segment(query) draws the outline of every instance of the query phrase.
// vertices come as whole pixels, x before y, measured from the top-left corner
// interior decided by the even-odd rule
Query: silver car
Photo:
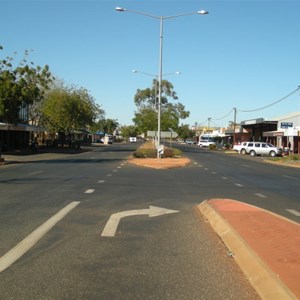
[[[264,155],[273,157],[278,156],[282,154],[282,149],[278,148],[273,145],[269,143],[261,142],[247,142],[247,144],[241,150],[241,154],[249,154],[252,156],[260,155]]]

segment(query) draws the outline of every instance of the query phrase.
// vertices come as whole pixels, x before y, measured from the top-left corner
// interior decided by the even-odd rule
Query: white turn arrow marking
[[[135,210],[125,211],[117,213],[111,215],[101,235],[101,236],[108,237],[114,237],[119,223],[121,218],[137,215],[149,215],[149,217],[153,217],[160,216],[166,214],[176,213],[179,212],[179,211],[162,208],[161,207],[149,206],[149,209],[145,209]]]

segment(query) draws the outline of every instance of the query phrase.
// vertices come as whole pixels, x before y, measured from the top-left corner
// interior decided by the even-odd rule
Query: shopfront
[[[276,118],[278,123],[277,129],[273,131],[267,131],[263,133],[264,138],[278,147],[283,148],[289,148],[290,152],[299,154],[300,150],[299,142],[300,128],[300,112],[296,112],[280,117]]]

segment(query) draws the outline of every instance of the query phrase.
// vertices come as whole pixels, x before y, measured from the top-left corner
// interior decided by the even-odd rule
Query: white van
[[[214,137],[208,136],[202,135],[204,136],[201,136],[199,141],[198,144],[199,147],[210,147],[212,145],[216,145],[216,143]]]

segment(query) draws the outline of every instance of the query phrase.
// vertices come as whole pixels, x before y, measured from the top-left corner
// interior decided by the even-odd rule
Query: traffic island
[[[238,264],[250,282],[262,299],[300,299],[300,263],[300,250],[299,246],[300,236],[300,225],[283,217],[263,209],[241,202],[230,199],[210,199],[197,206],[198,209],[219,236],[226,246],[230,255]]]

